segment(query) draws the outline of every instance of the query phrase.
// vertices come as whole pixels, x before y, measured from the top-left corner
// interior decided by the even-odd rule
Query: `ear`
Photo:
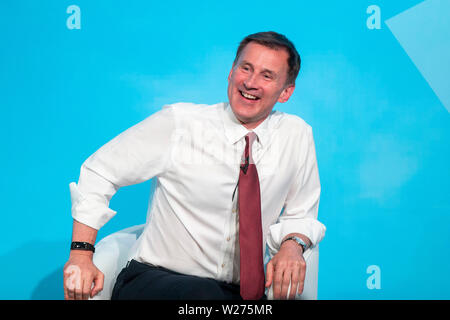
[[[295,89],[295,85],[290,85],[285,88],[284,88],[277,101],[281,103],[283,103],[287,102],[293,93],[294,89]]]

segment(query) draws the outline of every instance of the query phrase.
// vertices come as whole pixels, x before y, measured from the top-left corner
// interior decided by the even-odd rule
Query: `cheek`
[[[241,73],[239,71],[235,71],[232,75],[231,78],[231,82],[236,86],[240,84],[244,81],[245,76]]]
[[[281,95],[283,91],[283,90],[278,87],[280,86],[272,85],[268,87],[267,87],[265,92],[266,92],[268,97],[269,95],[271,99],[276,101],[277,100],[278,100]]]

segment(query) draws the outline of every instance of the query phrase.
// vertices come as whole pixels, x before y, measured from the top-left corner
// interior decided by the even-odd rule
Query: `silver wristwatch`
[[[291,240],[295,241],[298,245],[302,246],[304,252],[308,249],[308,245],[300,238],[296,236],[292,236],[283,240],[280,246],[286,241]]]

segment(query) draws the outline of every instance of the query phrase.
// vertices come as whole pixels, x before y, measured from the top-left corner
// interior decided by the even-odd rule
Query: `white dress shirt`
[[[237,199],[238,192],[233,195],[239,176],[239,167],[245,144],[245,136],[249,131],[237,120],[228,103],[221,103],[214,105],[199,105],[187,103],[179,103],[167,106],[125,131],[103,146],[86,160],[82,165],[78,184],[70,183],[73,219],[98,230],[117,213],[109,208],[109,201],[120,187],[140,183],[155,177],[156,187],[147,215],[147,225],[131,252],[129,257],[141,262],[164,267],[174,271],[234,283],[239,283],[239,243]],[[313,137],[311,127],[297,116],[274,111],[254,131],[258,136],[253,145],[253,156],[260,180],[263,238],[263,249],[267,246],[274,252],[279,249],[281,240],[289,233],[301,233],[308,237],[315,247],[325,235],[325,226],[317,220],[320,191],[320,184]]]

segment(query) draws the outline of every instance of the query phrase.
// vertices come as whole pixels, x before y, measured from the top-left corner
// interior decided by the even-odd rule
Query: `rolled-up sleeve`
[[[268,239],[268,246],[272,253],[276,253],[279,249],[282,239],[287,235],[291,233],[299,233],[308,237],[312,241],[312,246],[316,246],[324,237],[326,228],[322,223],[317,220],[321,188],[317,163],[316,158],[315,146],[312,133],[312,128],[308,126],[306,132],[305,139],[303,139],[300,148],[306,151],[301,153],[300,165],[287,196],[283,210],[277,223],[271,226]]]
[[[69,185],[72,205],[72,217],[76,220],[98,230],[115,215],[116,211],[109,208],[109,202],[120,187],[136,184],[146,181],[164,172],[170,164],[170,152],[172,135],[175,126],[170,105],[164,108],[123,132],[96,151],[82,164],[78,184],[72,181]]]

